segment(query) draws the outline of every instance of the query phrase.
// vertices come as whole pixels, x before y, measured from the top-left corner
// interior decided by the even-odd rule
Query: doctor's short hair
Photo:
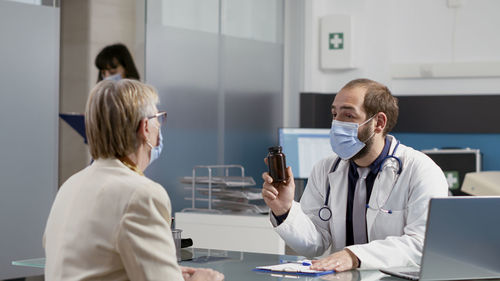
[[[383,133],[385,135],[391,131],[394,127],[396,125],[399,113],[398,99],[392,95],[391,91],[384,85],[378,82],[368,79],[356,79],[347,83],[342,89],[347,89],[359,87],[365,88],[366,90],[363,106],[368,118],[379,112],[384,112],[387,117],[387,123]]]
[[[104,80],[100,82],[94,87],[89,96],[87,101],[85,113],[85,123],[87,139],[93,159],[120,158],[136,151],[139,146],[141,141],[137,135],[138,128],[141,120],[156,113],[156,106],[159,100],[156,90],[151,86],[147,85],[135,80],[125,79],[118,81]]]

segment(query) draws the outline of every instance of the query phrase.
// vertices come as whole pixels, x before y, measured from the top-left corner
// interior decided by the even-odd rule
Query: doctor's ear
[[[374,128],[375,133],[382,133],[384,130],[387,124],[387,117],[385,113],[383,112],[378,112],[374,118],[375,120],[375,130]]]

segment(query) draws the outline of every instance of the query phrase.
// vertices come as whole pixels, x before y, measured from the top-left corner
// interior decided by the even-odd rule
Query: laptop
[[[481,197],[466,196],[462,197],[434,198],[430,200],[430,204],[420,271],[416,268],[397,268],[381,269],[380,272],[411,280],[455,280],[500,278],[500,197]]]

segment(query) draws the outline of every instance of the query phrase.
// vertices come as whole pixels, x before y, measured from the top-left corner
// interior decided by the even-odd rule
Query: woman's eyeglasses
[[[164,124],[166,122],[167,118],[167,112],[163,111],[161,111],[154,115],[147,118],[150,119],[157,118],[157,119],[160,124],[160,126]]]

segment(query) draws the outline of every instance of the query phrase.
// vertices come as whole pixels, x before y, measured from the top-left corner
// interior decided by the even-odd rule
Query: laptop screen
[[[499,213],[500,197],[451,197],[447,198],[431,198],[421,269],[420,280],[446,280],[471,279],[500,278],[500,217]]]

